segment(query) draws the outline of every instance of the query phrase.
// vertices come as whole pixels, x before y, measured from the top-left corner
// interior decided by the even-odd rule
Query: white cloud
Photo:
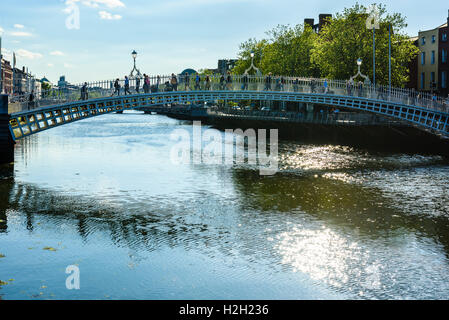
[[[14,24],[14,28],[19,29],[23,29],[24,27],[24,25],[20,24]]]
[[[64,56],[64,53],[60,51],[53,51],[49,53],[51,54],[49,55],[58,56]]]
[[[19,37],[31,37],[32,35],[31,33],[27,32],[17,31],[12,32],[8,33],[12,36]]]
[[[50,63],[48,63],[47,66],[50,67],[54,67],[54,64]]]
[[[82,4],[93,8],[97,8],[101,5],[103,5],[107,7],[112,9],[115,8],[123,8],[126,6],[125,5],[122,1],[118,0],[70,0],[66,0],[66,4],[69,4],[82,1],[81,2]]]
[[[74,66],[68,63],[65,63],[62,65],[66,68],[73,68]]]
[[[93,2],[89,1],[83,1],[82,4],[89,7],[93,8],[97,8],[99,7],[98,3]]]
[[[16,52],[18,57],[22,57],[22,58],[34,60],[35,59],[39,59],[43,57],[42,54],[38,53],[31,52],[27,50],[23,49],[20,49]]]
[[[0,28],[0,34],[1,36],[4,32],[4,30],[1,26]]]
[[[118,20],[122,18],[123,17],[117,14],[112,15],[111,13],[104,11],[99,11],[100,19],[109,20]]]

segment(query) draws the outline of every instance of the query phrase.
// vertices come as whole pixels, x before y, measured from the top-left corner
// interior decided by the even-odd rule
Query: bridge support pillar
[[[15,143],[11,135],[9,124],[10,117],[8,113],[8,95],[0,95],[0,165],[3,164],[10,163],[14,162],[14,145]]]

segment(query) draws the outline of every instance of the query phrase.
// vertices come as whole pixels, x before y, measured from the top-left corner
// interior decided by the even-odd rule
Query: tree
[[[317,37],[310,26],[296,25],[295,27],[291,27],[284,25],[280,25],[267,33],[271,36],[269,44],[265,48],[261,63],[261,68],[265,71],[278,75],[295,76],[300,75],[305,77],[318,75],[318,71],[312,62],[310,54],[315,44]]]
[[[239,47],[240,51],[238,55],[238,60],[235,66],[232,70],[232,74],[242,74],[250,67],[251,63],[251,52],[254,52],[254,64],[259,67],[264,50],[267,45],[267,40],[258,41],[255,39],[250,39],[243,43]]]
[[[367,7],[355,3],[353,7],[344,9],[342,13],[337,13],[333,19],[322,28],[311,54],[311,60],[319,68],[321,76],[336,79],[348,79],[357,72],[356,59],[361,58],[363,62],[361,69],[362,73],[367,74],[372,80],[373,70],[373,35],[372,30],[367,29],[366,24],[368,18]],[[392,85],[397,86],[403,86],[408,80],[409,71],[408,66],[411,60],[415,58],[419,50],[402,31],[406,28],[405,17],[398,13],[387,14],[385,5],[376,5],[380,15],[380,29],[376,29],[376,84],[388,84],[388,37],[388,27],[390,23],[394,32],[392,36]]]
[[[49,91],[51,90],[51,84],[47,82],[42,82],[41,87],[42,92],[42,96],[44,97],[49,95]]]
[[[250,53],[254,51],[254,64],[259,67],[264,74],[271,72],[276,75],[280,75],[293,76],[297,75],[306,76],[317,76],[319,72],[311,61],[310,54],[316,40],[317,36],[309,26],[297,25],[293,27],[286,25],[278,25],[277,27],[267,32],[269,39],[265,39],[258,41],[255,39],[250,39],[240,45],[239,61],[233,70],[234,74],[243,74],[245,70],[249,68],[251,61]]]
[[[208,68],[204,69],[199,69],[198,71],[199,75],[208,75],[210,76],[214,74],[214,71],[210,69],[206,69]]]

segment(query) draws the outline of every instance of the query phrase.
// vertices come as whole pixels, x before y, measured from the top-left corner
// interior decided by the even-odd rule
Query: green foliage
[[[361,71],[372,79],[373,69],[373,30],[366,29],[366,21],[368,17],[367,7],[357,4],[350,8],[345,8],[342,13],[337,13],[330,23],[321,30],[312,52],[312,60],[318,67],[322,76],[337,79],[347,79],[357,72],[356,60],[360,57],[363,61]],[[401,86],[408,81],[408,64],[418,53],[418,49],[402,31],[406,27],[405,18],[400,14],[387,14],[385,6],[377,5],[380,15],[380,29],[376,29],[376,84],[388,84],[388,64],[389,35],[388,26],[391,22],[393,32],[392,39],[392,81],[394,86]]]
[[[264,50],[268,43],[268,40],[257,41],[256,39],[250,39],[240,45],[240,52],[238,55],[238,60],[235,66],[232,71],[233,74],[242,74],[250,67],[251,63],[251,52],[254,52],[254,64],[259,67],[261,64],[261,60]],[[266,73],[262,68],[261,67],[261,72]]]
[[[298,25],[292,28],[284,25],[280,25],[267,33],[270,35],[270,42],[265,48],[261,62],[261,68],[266,72],[271,72],[276,75],[282,75],[291,76],[300,75],[309,77],[318,75],[318,71],[311,61],[311,52],[318,36],[313,31],[310,26]]]
[[[198,72],[198,74],[202,76],[204,75],[208,75],[210,76],[214,74],[213,70],[209,69],[200,69]]]
[[[42,91],[46,91],[51,89],[51,85],[50,84],[46,82],[42,82],[41,87]]]
[[[280,25],[267,33],[268,39],[258,40],[250,39],[240,45],[239,60],[233,70],[233,74],[242,74],[249,68],[251,61],[250,52],[254,52],[254,63],[265,74],[271,72],[276,75],[311,77],[324,77],[334,79],[348,79],[357,72],[356,60],[360,57],[363,61],[361,71],[372,79],[373,69],[373,31],[366,28],[366,21],[368,17],[367,8],[357,3],[353,7],[344,9],[341,13],[337,13],[322,29],[318,36],[308,25],[297,25],[293,27]],[[388,27],[390,22],[394,31],[392,38],[392,81],[394,86],[403,86],[408,80],[408,66],[410,61],[415,58],[419,51],[403,32],[406,26],[405,17],[398,13],[388,14],[384,5],[377,5],[380,15],[380,29],[376,30],[376,83],[381,84],[388,84],[388,52],[389,44]]]

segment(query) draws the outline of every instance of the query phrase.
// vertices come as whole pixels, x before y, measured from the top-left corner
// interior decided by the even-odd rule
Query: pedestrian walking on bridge
[[[140,76],[137,76],[136,79],[136,88],[135,86],[136,93],[141,93],[139,92],[140,88]]]
[[[159,74],[157,77],[156,84],[156,92],[160,91],[159,90],[159,87],[161,82],[161,78]]]
[[[227,78],[226,80],[226,84],[227,90],[232,90],[232,77],[229,71],[228,72]]]
[[[264,91],[271,91],[271,84],[272,80],[271,76],[272,74],[271,71],[265,79],[265,86]]]
[[[243,84],[242,85],[242,90],[248,90],[248,78],[247,74],[245,74],[242,79]]]
[[[173,72],[171,78],[170,83],[173,89],[173,91],[177,91],[178,82],[177,79],[176,75]]]
[[[87,100],[88,98],[87,86],[87,82],[85,82],[83,86],[81,88],[81,100]]]
[[[125,92],[124,93],[125,95],[130,94],[132,93],[129,90],[129,79],[126,75],[125,77],[124,90]]]
[[[117,96],[121,95],[120,94],[120,90],[121,86],[120,87],[119,79],[117,78],[114,83],[114,91],[112,95],[111,96],[115,95],[117,92]]]
[[[190,77],[188,73],[186,72],[184,77],[185,85],[185,90],[186,92],[188,88],[190,92],[191,89],[190,88]]]
[[[195,85],[195,90],[200,90],[200,83],[201,79],[199,74],[197,73],[196,72]]]
[[[28,110],[34,109],[35,105],[35,103],[34,90],[32,90],[29,96],[28,103]]]
[[[206,75],[205,80],[205,90],[210,90],[211,84],[209,75]]]

